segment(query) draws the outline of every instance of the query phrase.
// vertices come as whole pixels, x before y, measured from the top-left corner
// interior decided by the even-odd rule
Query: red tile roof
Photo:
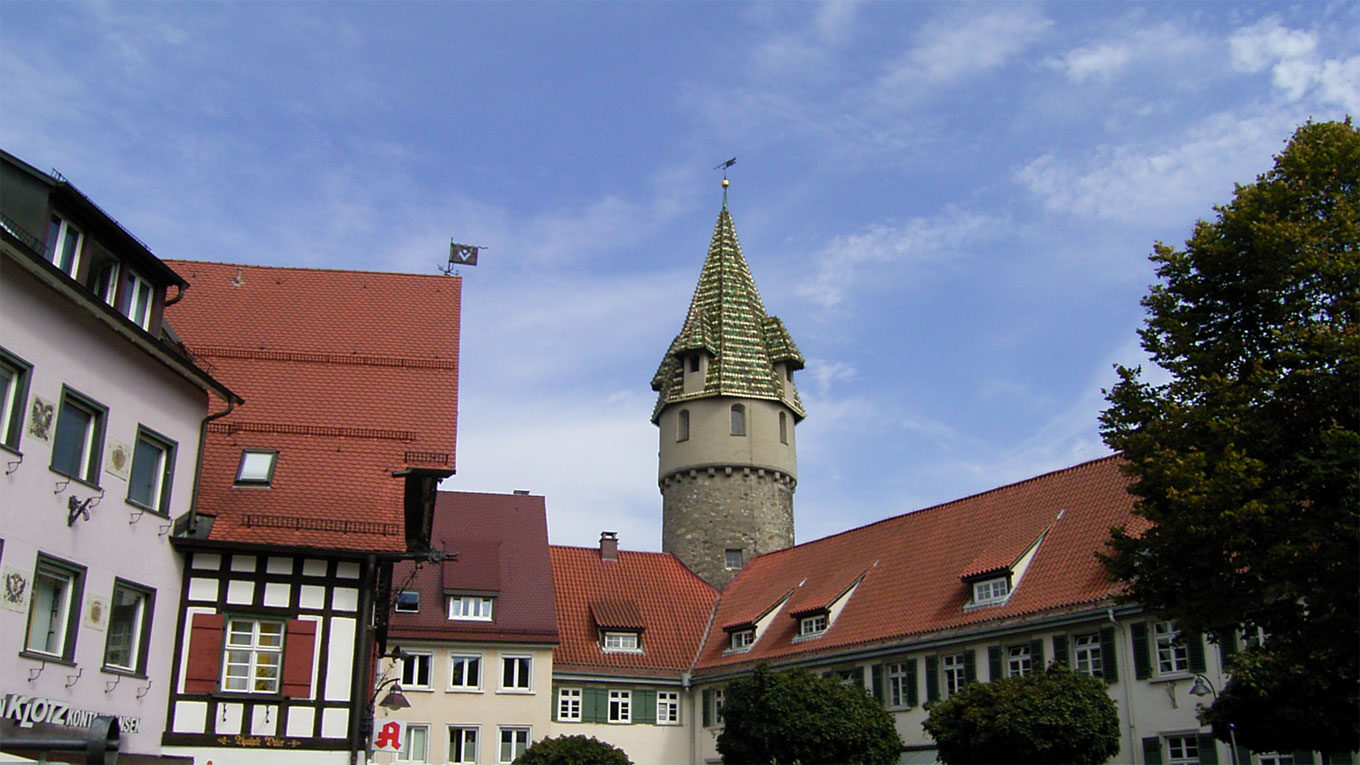
[[[193,354],[214,376],[244,398],[246,403],[208,426],[197,511],[216,518],[208,539],[330,549],[391,551],[404,550],[403,480],[391,474],[410,467],[453,471],[456,427],[461,280],[457,277],[268,267],[186,261],[166,261],[191,285],[180,301],[166,309],[167,321]],[[278,449],[279,456],[270,488],[233,486],[242,449]],[[210,411],[223,411],[225,405],[215,400]]]
[[[751,623],[792,592],[750,652],[724,657],[728,638],[721,628],[712,629],[696,663],[701,671],[758,661],[778,661],[882,643],[887,644],[942,631],[1106,602],[1116,590],[1094,553],[1102,549],[1111,527],[1125,524],[1135,533],[1146,525],[1131,515],[1134,499],[1125,491],[1130,480],[1120,471],[1121,459],[1111,456],[754,558],[723,591],[714,623],[722,628]],[[1022,578],[1005,604],[964,610],[971,593],[961,574],[1008,567],[1051,525]],[[820,638],[793,643],[797,625],[792,613],[826,606],[863,575],[834,622]]]
[[[617,561],[603,561],[597,548],[550,546],[561,643],[554,652],[554,672],[677,677],[689,669],[708,624],[717,592],[668,553],[619,551]],[[641,619],[643,653],[605,653],[601,648],[592,605],[630,600]]]
[[[549,558],[545,504],[543,496],[460,492],[438,492],[433,527],[434,548],[457,554],[457,559],[436,563],[399,563],[394,566],[393,588],[420,592],[420,612],[391,614],[390,639],[411,639],[546,643],[558,643],[557,615],[553,594],[553,575]],[[447,592],[494,592],[493,621],[448,620],[445,597]]]

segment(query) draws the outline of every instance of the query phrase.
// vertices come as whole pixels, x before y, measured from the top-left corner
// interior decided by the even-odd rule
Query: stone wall
[[[792,500],[797,480],[785,472],[766,469],[734,467],[706,467],[676,472],[661,481],[660,488],[663,498],[663,550],[674,554],[701,578],[720,590],[736,575],[737,569],[726,568],[726,549],[742,549],[744,562],[758,554],[786,548],[794,544],[794,526]]]

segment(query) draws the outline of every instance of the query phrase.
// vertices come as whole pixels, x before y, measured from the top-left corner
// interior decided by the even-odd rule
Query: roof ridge
[[[318,267],[269,265],[227,262],[223,261],[209,261],[178,258],[165,258],[164,262],[190,264],[225,266],[230,267],[284,271],[318,272],[361,275],[394,276],[438,279],[455,278],[462,279],[456,274],[446,274],[440,273],[428,274],[407,272]]]

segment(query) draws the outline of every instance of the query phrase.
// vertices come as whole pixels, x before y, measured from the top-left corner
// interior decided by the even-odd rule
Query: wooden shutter
[[[1218,752],[1216,739],[1210,734],[1200,734],[1197,736],[1198,754],[1200,765],[1218,765]]]
[[[1066,635],[1056,635],[1052,637],[1054,657],[1054,662],[1065,666],[1069,665],[1068,646],[1068,640]]]
[[[1161,750],[1160,737],[1147,737],[1142,739],[1143,758],[1145,765],[1162,765],[1162,755]]]
[[[1206,671],[1205,653],[1203,636],[1199,633],[1189,633],[1184,636],[1187,648],[1189,668],[1192,673],[1202,673]]]
[[[1118,676],[1117,660],[1113,626],[1099,629],[1099,640],[1101,649],[1102,673],[1107,684],[1118,682]]]
[[[633,723],[642,724],[654,724],[656,717],[656,691],[651,689],[642,689],[633,691],[634,712],[631,718]]]
[[[1236,630],[1230,630],[1219,636],[1218,642],[1220,654],[1221,665],[1224,670],[1231,669],[1235,661],[1238,651],[1236,634]]]
[[[703,727],[711,727],[712,719],[712,694],[711,689],[704,689],[701,694],[702,724]]]
[[[875,664],[871,666],[871,679],[872,695],[881,705],[885,703],[884,672],[884,664]]]
[[[939,660],[937,655],[932,654],[925,657],[926,688],[927,702],[937,701],[939,697],[939,675],[938,666]]]
[[[907,704],[910,707],[915,707],[919,702],[917,682],[917,661],[915,657],[911,657],[905,660],[906,666]]]
[[[281,688],[282,696],[290,698],[306,698],[310,697],[317,622],[310,620],[289,620],[286,625]]]
[[[1150,660],[1147,623],[1143,622],[1134,622],[1130,627],[1130,631],[1134,661],[1135,678],[1141,680],[1149,679],[1152,673]]]
[[[1030,647],[1032,666],[1033,670],[1037,672],[1043,672],[1046,668],[1044,657],[1044,642],[1041,637],[1031,641]]]
[[[988,646],[987,648],[989,671],[989,681],[995,681],[1002,678],[1003,674],[1003,667],[1002,656],[1003,650],[1001,646]]]
[[[608,722],[608,703],[607,690],[603,688],[584,688],[583,692],[582,717],[583,722]]]
[[[186,693],[211,693],[219,690],[222,646],[224,634],[225,618],[223,614],[197,613],[192,617],[189,640],[189,651],[184,673]]]
[[[977,681],[976,680],[975,651],[971,648],[963,652],[964,666],[964,685]]]
[[[553,685],[551,691],[551,720],[555,722],[559,721],[560,693],[561,688],[557,685]]]

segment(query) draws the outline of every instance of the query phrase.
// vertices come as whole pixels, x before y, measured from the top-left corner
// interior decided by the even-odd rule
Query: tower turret
[[[663,546],[714,587],[722,588],[753,555],[789,547],[794,543],[792,497],[797,484],[795,426],[805,414],[792,378],[805,362],[780,319],[767,315],[739,245],[724,193],[724,202],[683,328],[669,346],[651,385],[659,394],[652,418],[660,430],[659,485],[663,500]]]

